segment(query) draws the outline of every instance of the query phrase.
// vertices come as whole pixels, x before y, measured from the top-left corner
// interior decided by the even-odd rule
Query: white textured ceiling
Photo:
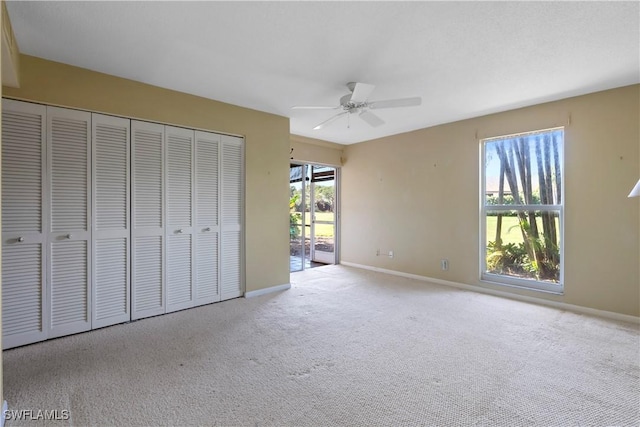
[[[55,2],[8,2],[8,9],[21,53],[32,55],[291,118],[291,133],[346,144],[353,143],[490,113],[640,82],[640,2]],[[374,129],[356,117],[340,119],[318,132],[312,129],[335,112],[290,110],[293,105],[337,105],[350,80],[377,85],[370,100],[417,96],[424,98],[421,106],[375,112],[387,123]]]

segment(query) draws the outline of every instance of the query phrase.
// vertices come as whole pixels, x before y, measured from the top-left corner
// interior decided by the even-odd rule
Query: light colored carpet
[[[391,426],[414,425],[459,426],[640,426],[640,338],[638,326],[342,266],[326,266],[291,275],[292,290],[250,299],[243,298],[15,349],[4,352],[4,391],[11,409],[69,409],[71,419],[50,425],[166,425],[327,426],[336,425]],[[8,421],[9,426],[43,423]]]

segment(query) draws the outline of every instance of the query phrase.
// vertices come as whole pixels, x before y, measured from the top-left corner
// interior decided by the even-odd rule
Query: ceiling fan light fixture
[[[331,117],[313,128],[315,131],[320,129],[344,115],[357,114],[360,118],[371,126],[376,127],[385,123],[382,119],[368,109],[377,109],[416,106],[421,104],[421,97],[404,98],[383,100],[379,101],[368,101],[368,97],[373,91],[375,87],[374,85],[356,82],[348,82],[347,87],[351,93],[341,96],[338,107],[328,107],[296,106],[291,108],[296,109],[342,109],[343,111]]]

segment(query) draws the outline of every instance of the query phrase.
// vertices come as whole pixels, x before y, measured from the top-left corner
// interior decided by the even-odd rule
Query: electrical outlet
[[[391,249],[388,254],[389,258],[393,258],[394,257],[394,253]]]
[[[441,262],[441,270],[445,271],[449,270],[449,261],[446,259],[442,259]]]

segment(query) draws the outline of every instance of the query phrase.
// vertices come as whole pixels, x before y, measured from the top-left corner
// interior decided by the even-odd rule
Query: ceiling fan
[[[368,101],[369,95],[373,92],[375,85],[357,82],[348,82],[347,87],[351,93],[345,95],[340,98],[339,106],[295,106],[291,109],[331,109],[335,110],[342,109],[342,111],[314,127],[313,130],[318,130],[333,122],[343,116],[349,116],[357,113],[360,118],[370,125],[374,127],[384,124],[384,121],[370,110],[378,109],[417,106],[421,104],[421,97],[415,97],[394,99],[375,101]]]

